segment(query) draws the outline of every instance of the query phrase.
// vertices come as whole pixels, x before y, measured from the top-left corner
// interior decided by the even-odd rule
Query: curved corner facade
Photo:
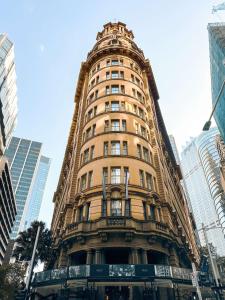
[[[82,63],[75,95],[75,109],[62,168],[57,190],[54,197],[55,208],[52,223],[52,229],[57,256],[54,262],[54,268],[77,265],[89,264],[160,264],[190,268],[192,262],[198,262],[198,253],[187,207],[183,197],[179,181],[181,173],[176,163],[159,107],[157,89],[150,64],[133,40],[133,33],[127,29],[125,23],[106,23],[102,32],[98,32],[96,44],[89,54],[86,61]]]

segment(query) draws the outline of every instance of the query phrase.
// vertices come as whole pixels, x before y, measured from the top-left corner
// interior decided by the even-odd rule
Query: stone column
[[[139,262],[138,257],[138,253],[137,249],[133,248],[135,249],[132,249],[132,264],[138,264],[138,260]]]
[[[93,258],[93,254],[91,249],[90,248],[87,252],[86,264],[92,264]]]
[[[95,264],[101,264],[101,249],[96,249],[95,252]]]
[[[142,264],[148,264],[147,251],[148,250],[142,249]]]

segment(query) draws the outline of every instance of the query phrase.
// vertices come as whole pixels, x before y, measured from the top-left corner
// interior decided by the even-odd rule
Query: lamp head
[[[210,120],[206,122],[202,130],[204,131],[208,131],[210,129],[211,125],[211,121]]]

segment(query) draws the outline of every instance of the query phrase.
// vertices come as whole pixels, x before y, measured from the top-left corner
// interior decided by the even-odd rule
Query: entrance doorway
[[[105,296],[107,300],[129,300],[129,287],[125,286],[107,286],[109,287],[105,287]]]

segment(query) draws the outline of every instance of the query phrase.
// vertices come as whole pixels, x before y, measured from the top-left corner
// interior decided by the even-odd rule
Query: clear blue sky
[[[212,16],[211,11],[212,5],[219,1],[201,0],[156,0],[128,0],[118,1],[88,0],[84,1],[74,0],[8,0],[1,2],[0,32],[6,32],[15,45],[16,66],[19,104],[18,125],[15,132],[17,136],[43,142],[43,154],[52,158],[52,164],[40,216],[45,221],[50,224],[52,212],[52,199],[57,183],[70,126],[74,105],[73,101],[76,83],[81,61],[85,60],[87,53],[92,47],[95,42],[96,33],[101,30],[104,23],[111,21],[119,20],[127,24],[128,28],[133,30],[137,44],[143,49],[146,57],[150,59],[160,95],[160,104],[168,131],[175,136],[179,147],[191,136],[199,134],[204,122],[209,116],[211,106],[207,22],[212,21],[220,21],[217,16]]]

